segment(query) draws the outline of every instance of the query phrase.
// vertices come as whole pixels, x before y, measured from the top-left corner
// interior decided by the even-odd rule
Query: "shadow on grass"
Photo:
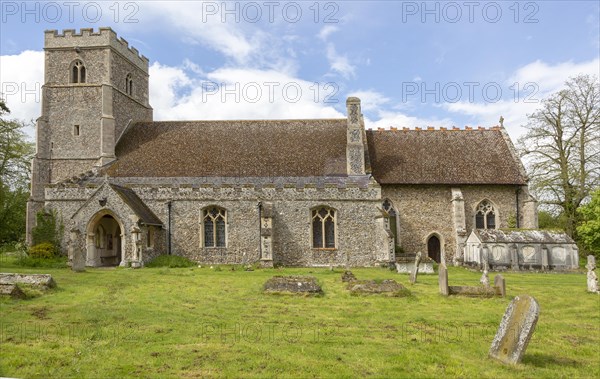
[[[560,366],[562,367],[566,366],[577,367],[579,363],[578,361],[569,358],[559,357],[552,355],[540,353],[532,353],[530,354],[526,353],[521,362],[525,365],[529,365],[537,367],[546,368],[552,365]]]

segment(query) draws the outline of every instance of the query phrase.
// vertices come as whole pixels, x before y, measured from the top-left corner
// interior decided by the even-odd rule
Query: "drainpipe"
[[[515,191],[516,207],[516,228],[520,228],[520,220],[519,201],[519,196],[520,188],[518,187],[517,186]]]
[[[262,231],[262,202],[259,201],[257,205],[258,210],[259,222],[259,259],[262,258],[262,243],[261,239]]]
[[[168,209],[168,236],[167,234],[168,240],[168,255],[171,255],[171,215],[172,201],[168,201],[167,203]]]

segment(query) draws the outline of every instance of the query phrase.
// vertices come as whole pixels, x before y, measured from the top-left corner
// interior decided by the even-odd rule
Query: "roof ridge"
[[[391,126],[389,129],[382,127],[372,128],[367,128],[366,131],[389,132],[396,132],[401,131],[405,132],[410,131],[422,131],[426,132],[431,131],[500,131],[504,128],[495,124],[495,126],[485,127],[480,126],[476,127],[465,126],[464,128],[460,128],[453,125],[451,128],[439,126],[441,127],[426,126],[428,127],[414,127],[412,128],[408,127],[404,127],[400,128]]]
[[[216,120],[164,120],[142,121],[136,122],[136,124],[159,123],[217,123],[240,122],[271,122],[294,121],[347,121],[347,118],[318,118],[314,119],[246,119]]]

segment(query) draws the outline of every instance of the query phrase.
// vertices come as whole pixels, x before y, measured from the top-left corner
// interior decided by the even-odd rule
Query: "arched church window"
[[[477,229],[495,229],[496,225],[496,213],[494,208],[492,204],[487,200],[483,200],[478,206],[476,211],[475,222]]]
[[[226,210],[215,206],[204,209],[203,214],[204,247],[226,247]]]
[[[335,248],[336,246],[335,236],[336,218],[336,212],[334,209],[327,207],[320,207],[312,210],[312,238],[313,248]]]
[[[132,76],[131,74],[127,74],[125,82],[126,82],[125,85],[126,93],[131,96],[133,96],[133,81]]]
[[[71,69],[71,83],[85,83],[86,81],[86,69],[82,61],[81,60],[77,60],[73,62]]]

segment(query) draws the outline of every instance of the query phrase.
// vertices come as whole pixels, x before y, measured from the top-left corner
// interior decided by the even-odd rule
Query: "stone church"
[[[45,82],[42,88],[42,109],[37,124],[37,151],[32,163],[32,185],[28,211],[28,242],[38,212],[55,212],[61,223],[63,248],[73,254],[82,254],[88,266],[120,265],[137,267],[161,254],[179,255],[205,264],[250,264],[298,266],[373,266],[394,263],[397,254],[421,252],[437,262],[462,260],[468,235],[474,230],[512,227],[537,228],[536,202],[528,193],[526,174],[504,127],[366,130],[359,98],[347,98],[347,118],[336,119],[207,121],[154,121],[149,98],[148,60],[109,28],[88,29],[45,32]]]

